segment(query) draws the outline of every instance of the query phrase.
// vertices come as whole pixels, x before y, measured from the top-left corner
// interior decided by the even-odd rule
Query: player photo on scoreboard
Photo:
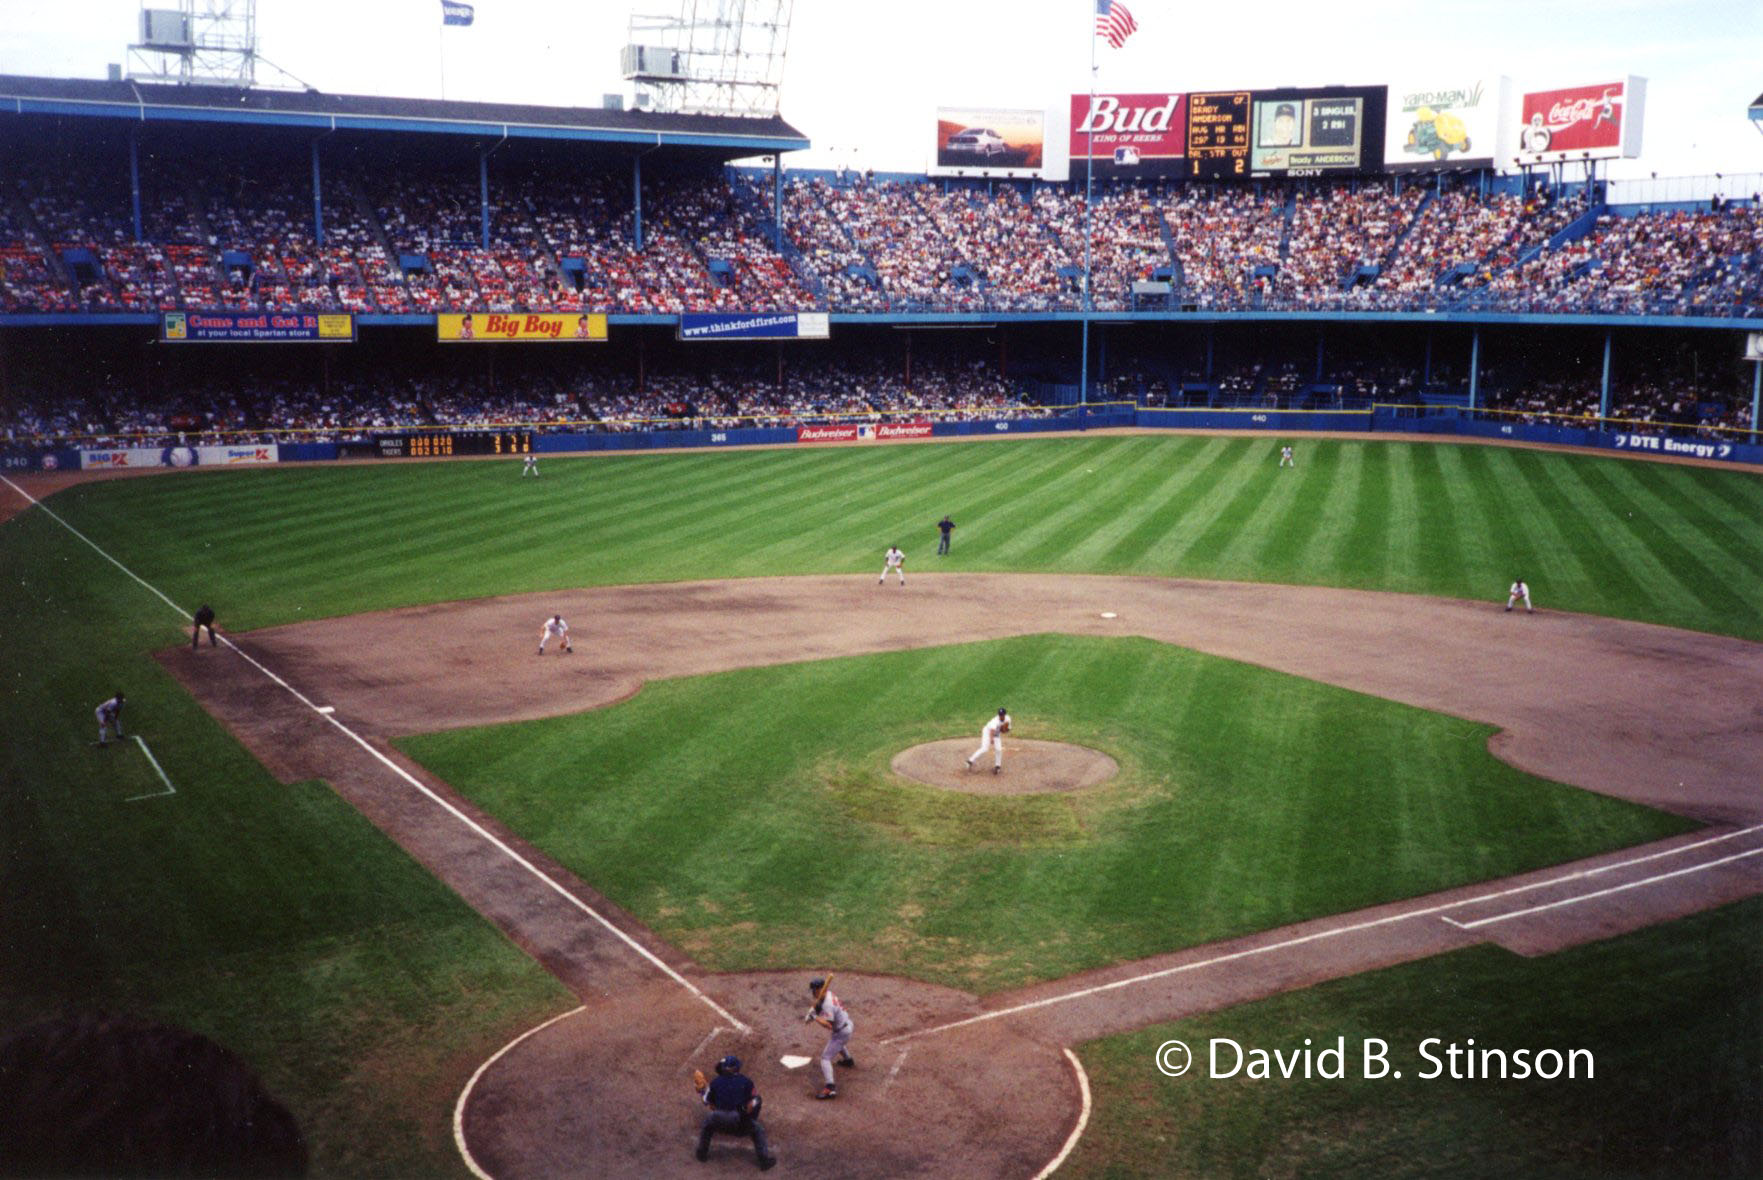
[[[1275,97],[1255,100],[1252,107],[1252,169],[1256,172],[1278,172],[1292,170],[1356,168],[1360,165],[1363,122],[1363,99],[1357,96],[1301,97]]]

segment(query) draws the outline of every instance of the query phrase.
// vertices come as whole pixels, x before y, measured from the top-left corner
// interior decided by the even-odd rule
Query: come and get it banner
[[[501,341],[604,342],[608,337],[608,319],[604,313],[445,313],[436,315],[438,342],[497,342]]]
[[[355,321],[352,313],[260,312],[163,312],[161,323],[161,340],[170,343],[208,342],[244,343],[285,342],[352,342],[355,338]]]

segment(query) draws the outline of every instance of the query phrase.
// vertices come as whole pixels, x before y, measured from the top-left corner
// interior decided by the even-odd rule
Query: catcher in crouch
[[[976,760],[982,757],[988,749],[992,750],[994,757],[993,774],[1001,773],[1002,749],[1002,736],[1011,730],[1011,720],[1005,708],[1000,708],[995,717],[990,719],[982,730],[982,739],[979,748],[966,759],[967,770],[971,770]]]
[[[715,1079],[706,1079],[701,1070],[694,1070],[693,1083],[705,1106],[710,1108],[702,1123],[695,1155],[700,1162],[707,1161],[712,1137],[717,1133],[746,1136],[752,1139],[759,1168],[767,1171],[778,1162],[769,1149],[764,1128],[759,1119],[762,1100],[751,1080],[741,1072],[742,1063],[738,1057],[729,1054],[715,1064]]]
[[[828,1100],[837,1098],[837,1087],[834,1074],[834,1063],[848,1067],[856,1065],[854,1059],[846,1049],[855,1028],[846,1010],[830,988],[831,976],[810,981],[810,991],[815,997],[815,1003],[805,1017],[805,1022],[812,1021],[829,1030],[830,1034],[827,1044],[820,1057],[820,1065],[824,1081],[822,1089],[815,1095],[817,1099]]]

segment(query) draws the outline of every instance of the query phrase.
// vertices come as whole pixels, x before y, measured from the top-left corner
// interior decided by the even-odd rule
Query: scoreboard
[[[457,430],[376,436],[373,453],[384,458],[425,458],[471,455],[527,454],[533,450],[533,436],[531,430],[479,431]]]
[[[1188,96],[1187,152],[1190,176],[1209,178],[1304,176],[1381,172],[1387,102],[1387,86],[1364,86],[1195,93]]]
[[[1200,177],[1246,177],[1250,138],[1251,93],[1246,91],[1220,93],[1194,93],[1189,96],[1187,144],[1192,176]]]

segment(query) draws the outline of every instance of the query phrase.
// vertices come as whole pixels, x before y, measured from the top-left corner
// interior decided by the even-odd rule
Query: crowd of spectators
[[[434,161],[337,164],[324,173],[322,246],[313,230],[310,183],[251,160],[155,160],[142,172],[140,236],[136,235],[126,171],[113,160],[59,158],[53,168],[22,167],[0,186],[0,311],[148,311],[194,308],[420,313],[447,310],[674,313],[693,311],[1056,311],[1082,307],[1086,252],[1099,311],[1135,307],[1133,283],[1169,279],[1179,303],[1205,308],[1446,309],[1763,316],[1763,216],[1754,200],[1699,211],[1663,210],[1600,217],[1582,236],[1556,241],[1588,208],[1583,193],[1480,193],[1468,186],[1361,181],[1242,185],[1112,180],[1095,188],[1088,210],[1082,185],[880,180],[860,174],[792,178],[784,187],[782,251],[773,244],[770,185],[751,173],[661,173],[645,178],[641,233],[630,183],[620,174],[530,165],[493,172],[487,236],[477,169]]]
[[[0,423],[0,441],[96,446],[359,440],[380,432],[441,427],[471,428],[516,425],[544,430],[619,431],[785,426],[831,421],[861,423],[927,419],[946,420],[1040,416],[1055,412],[1033,400],[1027,387],[998,375],[994,367],[982,361],[918,362],[907,380],[904,369],[867,357],[791,364],[780,374],[775,366],[756,364],[663,369],[638,376],[598,366],[535,365],[497,380],[455,365],[416,372],[390,370],[340,375],[324,383],[286,374],[253,374],[248,379],[181,381],[175,394],[158,394],[121,381],[81,395],[52,389],[8,397]]]

